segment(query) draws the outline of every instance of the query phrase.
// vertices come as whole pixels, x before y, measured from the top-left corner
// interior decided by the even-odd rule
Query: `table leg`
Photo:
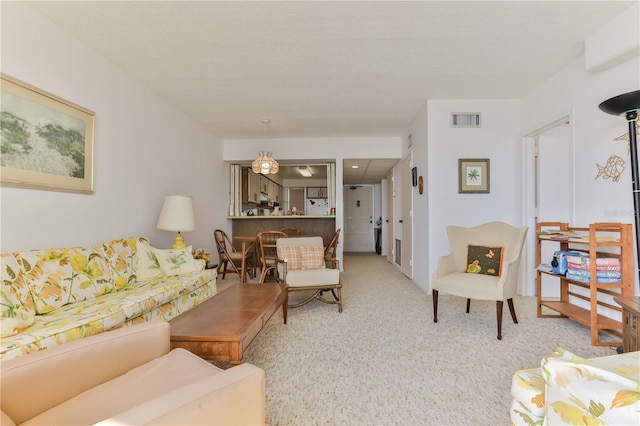
[[[242,255],[241,264],[241,270],[240,279],[241,283],[246,283],[246,242],[242,241],[241,251]]]

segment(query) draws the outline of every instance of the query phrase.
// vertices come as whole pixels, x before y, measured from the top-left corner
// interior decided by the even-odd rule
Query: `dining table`
[[[240,279],[241,283],[246,283],[246,263],[247,255],[249,251],[255,249],[257,242],[257,234],[252,236],[234,236],[233,239],[241,244],[241,254],[242,252],[240,275]]]

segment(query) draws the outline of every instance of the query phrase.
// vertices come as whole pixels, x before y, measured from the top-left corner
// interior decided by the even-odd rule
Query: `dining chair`
[[[278,276],[277,265],[277,258],[276,241],[281,238],[286,238],[289,236],[285,233],[280,231],[264,231],[257,234],[258,250],[259,260],[261,268],[261,273],[259,283],[264,283],[267,275],[270,271],[276,282],[282,282]]]
[[[339,269],[339,259],[337,256],[337,246],[338,246],[341,229],[337,229],[334,234],[331,240],[324,250],[324,256],[325,262],[331,262],[332,268],[335,269]]]
[[[240,266],[242,263],[243,253],[236,250],[227,234],[223,231],[219,229],[215,229],[213,234],[219,258],[219,262],[217,270],[218,274],[222,274],[222,279],[224,279],[227,273],[235,273],[241,276]],[[250,277],[253,278],[254,272],[253,252],[247,252],[245,259],[245,264]]]
[[[284,232],[285,233],[289,236],[298,236],[302,234],[301,230],[295,227],[286,227],[288,228],[284,228],[280,229],[280,232]]]

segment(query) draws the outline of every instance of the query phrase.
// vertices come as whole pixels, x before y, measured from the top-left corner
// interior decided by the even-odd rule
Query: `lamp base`
[[[172,246],[172,249],[179,249],[186,248],[185,240],[184,239],[180,233],[178,233],[176,237]]]

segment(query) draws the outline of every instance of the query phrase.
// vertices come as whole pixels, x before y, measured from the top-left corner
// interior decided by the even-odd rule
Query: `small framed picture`
[[[412,186],[415,187],[418,185],[418,180],[417,167],[413,167],[412,170]]]
[[[458,192],[462,194],[467,193],[490,193],[490,159],[458,159],[458,180],[459,178]]]

